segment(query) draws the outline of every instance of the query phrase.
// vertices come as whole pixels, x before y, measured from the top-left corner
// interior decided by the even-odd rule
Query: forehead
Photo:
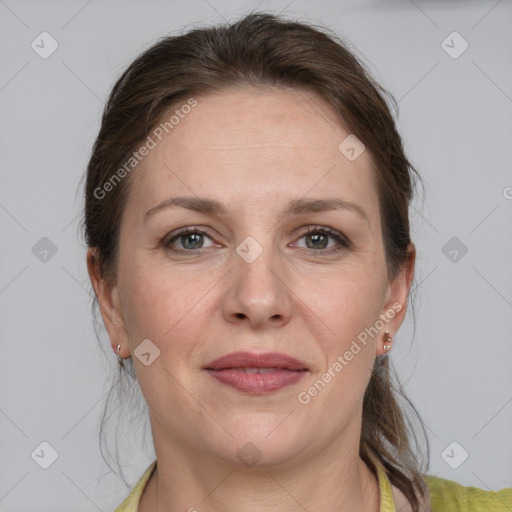
[[[193,108],[180,110],[180,104],[175,105],[161,120],[166,123],[174,114],[172,129],[169,123],[161,141],[154,137],[156,144],[143,159],[132,176],[135,183],[130,194],[135,204],[147,210],[170,195],[182,194],[214,197],[235,206],[255,204],[269,208],[289,199],[308,195],[317,197],[338,195],[344,199],[362,203],[371,210],[376,208],[377,200],[371,156],[365,150],[355,161],[350,161],[340,151],[339,146],[350,134],[340,123],[332,109],[317,95],[308,91],[273,89],[237,89],[196,97],[197,105]]]

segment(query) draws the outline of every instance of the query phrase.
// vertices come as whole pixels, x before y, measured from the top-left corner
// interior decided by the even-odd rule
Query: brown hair
[[[102,275],[107,280],[115,280],[118,243],[121,217],[131,181],[129,175],[120,180],[104,194],[97,193],[115,174],[174,105],[205,94],[243,85],[282,87],[313,91],[327,102],[343,126],[363,142],[372,156],[377,185],[388,276],[392,279],[407,261],[410,233],[408,212],[417,173],[408,160],[385,97],[395,101],[390,94],[374,81],[370,74],[338,36],[325,29],[263,13],[253,13],[233,23],[192,30],[182,35],[163,38],[143,53],[127,68],[114,86],[104,110],[101,126],[87,169],[85,192],[84,230],[87,246],[96,248]],[[375,453],[384,465],[392,483],[406,495],[415,512],[420,509],[417,492],[424,495],[421,467],[411,443],[414,435],[416,451],[420,451],[414,431],[399,401],[411,407],[428,443],[420,417],[399,386],[396,374],[391,374],[388,356],[377,357],[364,397],[360,455],[372,468],[370,452]]]

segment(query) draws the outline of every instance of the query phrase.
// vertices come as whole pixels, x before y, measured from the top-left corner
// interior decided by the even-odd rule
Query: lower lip
[[[303,377],[306,371],[295,371],[282,369],[267,373],[247,373],[241,370],[231,369],[226,369],[222,370],[207,370],[209,374],[220,382],[242,392],[253,395],[260,395],[280,390],[285,387],[296,383]]]

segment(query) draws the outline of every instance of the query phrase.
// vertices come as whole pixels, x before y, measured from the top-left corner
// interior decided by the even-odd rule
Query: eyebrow
[[[314,199],[310,198],[301,198],[292,200],[280,213],[280,217],[336,210],[346,210],[354,212],[364,219],[369,224],[368,216],[363,208],[356,204],[339,198]],[[179,196],[166,199],[146,212],[145,216],[145,220],[154,215],[162,210],[173,207],[181,207],[201,213],[215,215],[223,215],[227,213],[227,209],[219,202],[212,199],[189,196]]]

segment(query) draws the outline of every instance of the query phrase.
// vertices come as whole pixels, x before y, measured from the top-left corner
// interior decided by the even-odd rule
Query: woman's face
[[[352,144],[340,145],[350,134],[342,129],[327,106],[312,93],[303,91],[246,89],[199,97],[195,106],[149,152],[134,171],[120,231],[117,283],[99,296],[113,348],[122,345],[121,356],[133,356],[137,377],[150,410],[155,446],[164,442],[184,450],[239,464],[258,459],[260,463],[281,464],[313,454],[332,443],[359,442],[363,398],[376,355],[384,354],[382,336],[387,329],[393,336],[402,321],[412,270],[389,283],[386,269],[376,187],[369,153]],[[164,202],[185,196],[173,205]],[[215,364],[219,358],[238,353]],[[295,366],[283,356],[297,360]]]

